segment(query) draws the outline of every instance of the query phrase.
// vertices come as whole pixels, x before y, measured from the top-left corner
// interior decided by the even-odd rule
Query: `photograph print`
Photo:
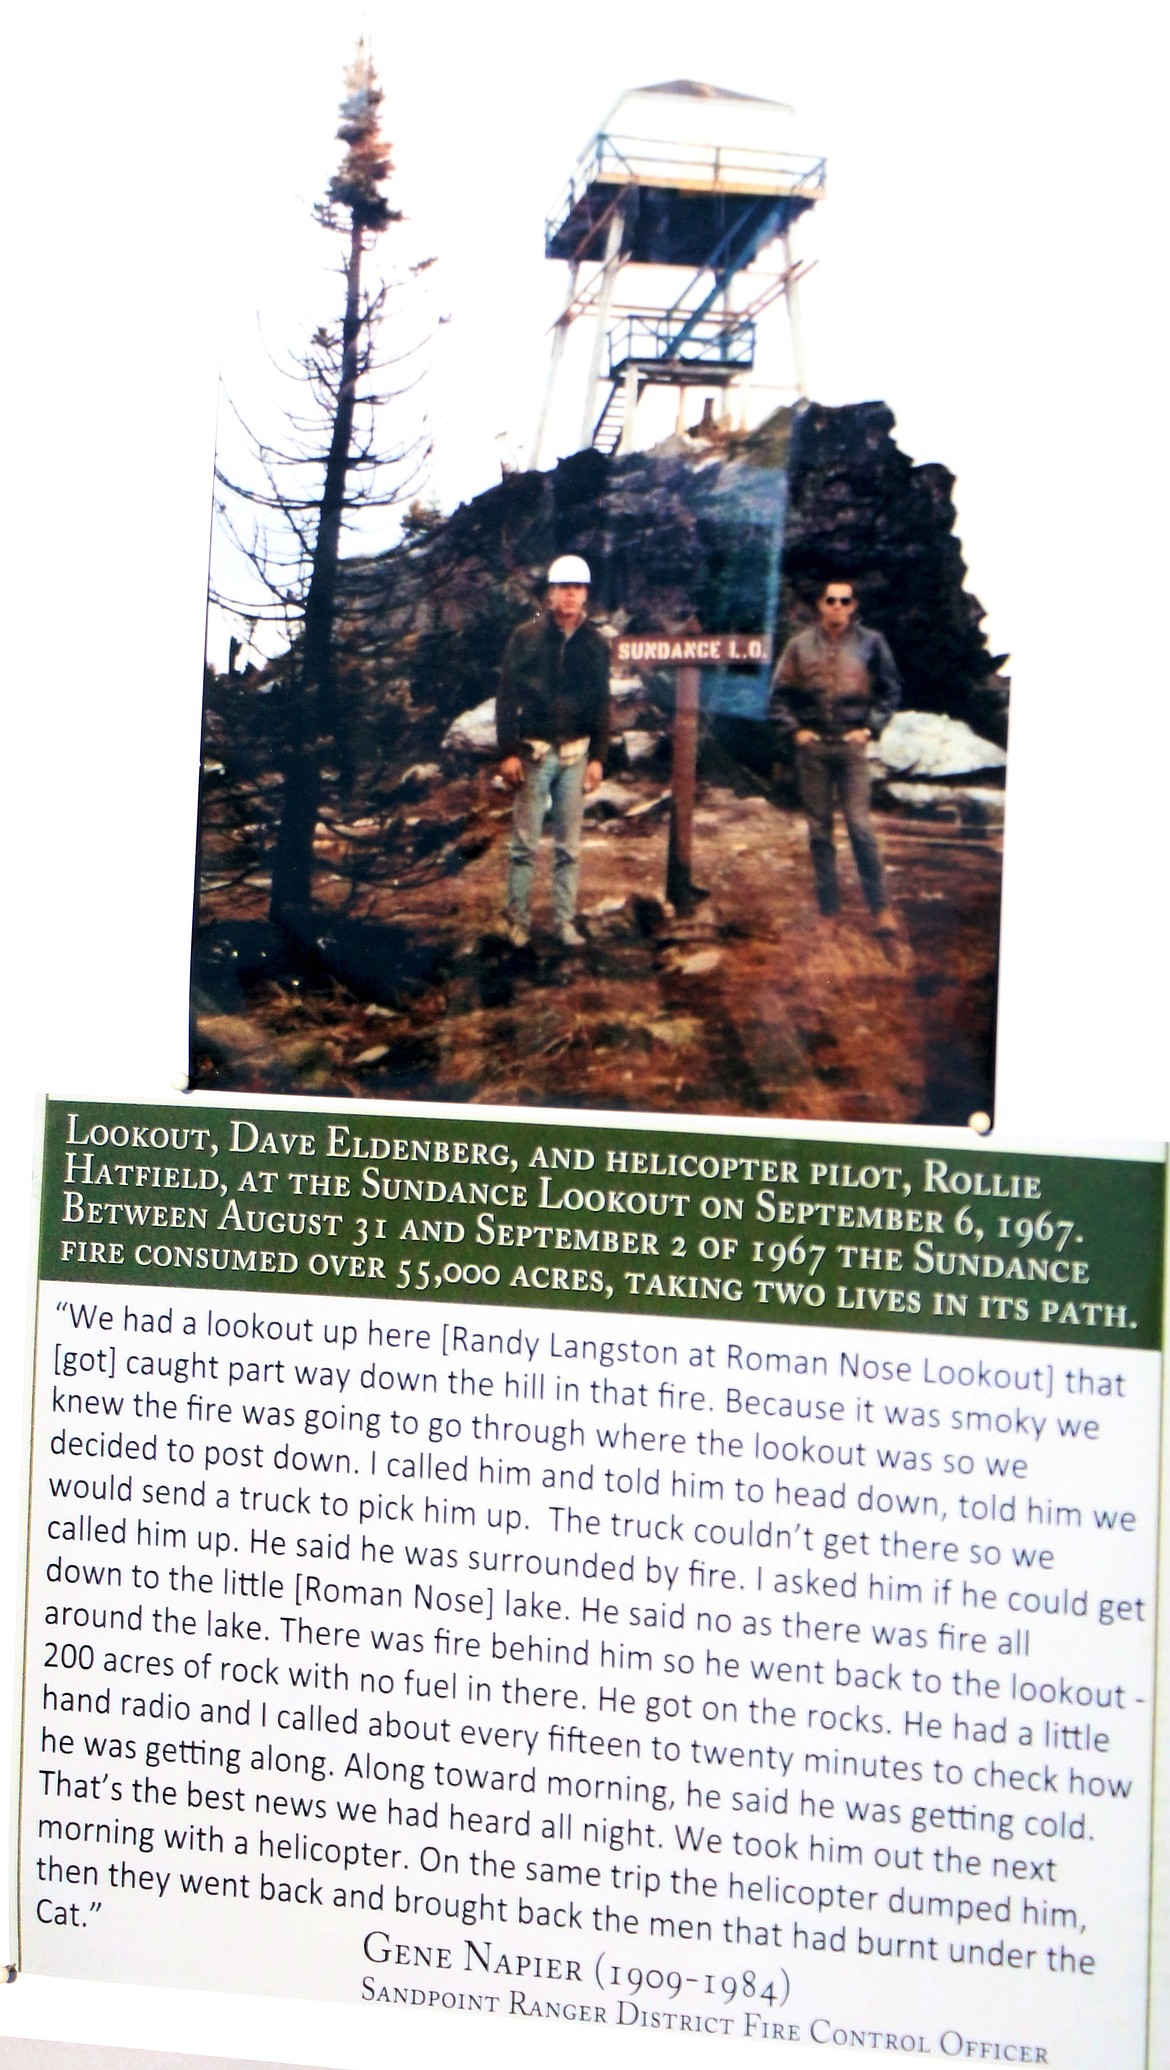
[[[551,207],[538,191],[497,197],[531,261],[517,310],[545,303],[545,325],[508,316],[508,352],[524,354],[532,421],[495,438],[489,464],[444,495],[441,364],[447,333],[490,350],[491,311],[444,303],[443,268],[399,205],[392,105],[364,42],[344,68],[334,165],[312,227],[334,269],[321,274],[318,327],[271,345],[283,411],[226,395],[217,462],[192,979],[191,1086],[206,1090],[646,1112],[988,1126],[992,1110],[1009,677],[968,588],[947,467],[907,455],[885,399],[821,404],[804,354],[801,305],[829,175],[783,105],[737,88],[684,78],[615,90]]]

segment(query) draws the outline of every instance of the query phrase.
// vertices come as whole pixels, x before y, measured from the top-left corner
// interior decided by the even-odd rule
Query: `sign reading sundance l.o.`
[[[709,666],[726,663],[768,664],[771,657],[771,637],[763,634],[728,633],[686,635],[664,634],[627,634],[618,638],[613,644],[613,659],[618,663],[637,664]]]
[[[677,668],[673,738],[670,829],[666,873],[666,897],[679,913],[688,914],[706,894],[695,885],[692,874],[694,810],[699,707],[699,670],[705,667],[735,662],[764,666],[771,659],[771,637],[761,633],[709,633],[692,624],[687,630],[669,633],[628,633],[615,640],[611,656],[616,663],[635,667],[664,666]]]

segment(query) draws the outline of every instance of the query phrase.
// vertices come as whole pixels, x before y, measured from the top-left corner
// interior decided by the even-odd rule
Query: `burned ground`
[[[803,817],[741,771],[723,768],[700,781],[695,830],[697,880],[711,893],[690,920],[676,920],[663,900],[669,796],[654,770],[612,778],[587,821],[582,860],[583,951],[562,953],[548,930],[546,844],[532,945],[516,952],[499,928],[510,806],[485,771],[436,782],[405,811],[388,847],[381,822],[322,821],[317,834],[317,926],[312,940],[294,943],[268,923],[266,873],[215,874],[215,822],[205,828],[204,922],[197,941],[194,1082],[199,1088],[858,1121],[965,1122],[973,1110],[990,1109],[1001,847],[997,829],[959,818],[884,811],[878,822],[902,933],[891,946],[873,938],[847,854],[842,857],[843,913],[832,922],[816,914]]]

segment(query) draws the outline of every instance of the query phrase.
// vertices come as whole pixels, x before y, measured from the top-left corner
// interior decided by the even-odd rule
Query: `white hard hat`
[[[580,585],[591,586],[591,573],[588,565],[583,558],[577,555],[568,554],[557,557],[549,567],[546,580],[549,585]]]

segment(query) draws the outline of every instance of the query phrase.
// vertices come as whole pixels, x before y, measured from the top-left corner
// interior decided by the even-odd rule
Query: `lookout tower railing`
[[[610,134],[601,130],[585,149],[558,203],[545,222],[545,248],[548,258],[585,260],[604,257],[604,232],[600,219],[617,191],[625,187],[659,189],[667,193],[746,195],[788,200],[792,217],[824,197],[827,161],[822,157],[736,145],[711,145]]]
[[[609,333],[609,379],[617,379],[631,362],[637,362],[643,379],[676,386],[680,381],[710,386],[725,369],[728,377],[751,368],[754,363],[755,324],[749,319],[726,323],[720,318],[706,319],[693,325],[685,339],[677,340],[678,322],[666,316],[631,315],[615,325]]]

